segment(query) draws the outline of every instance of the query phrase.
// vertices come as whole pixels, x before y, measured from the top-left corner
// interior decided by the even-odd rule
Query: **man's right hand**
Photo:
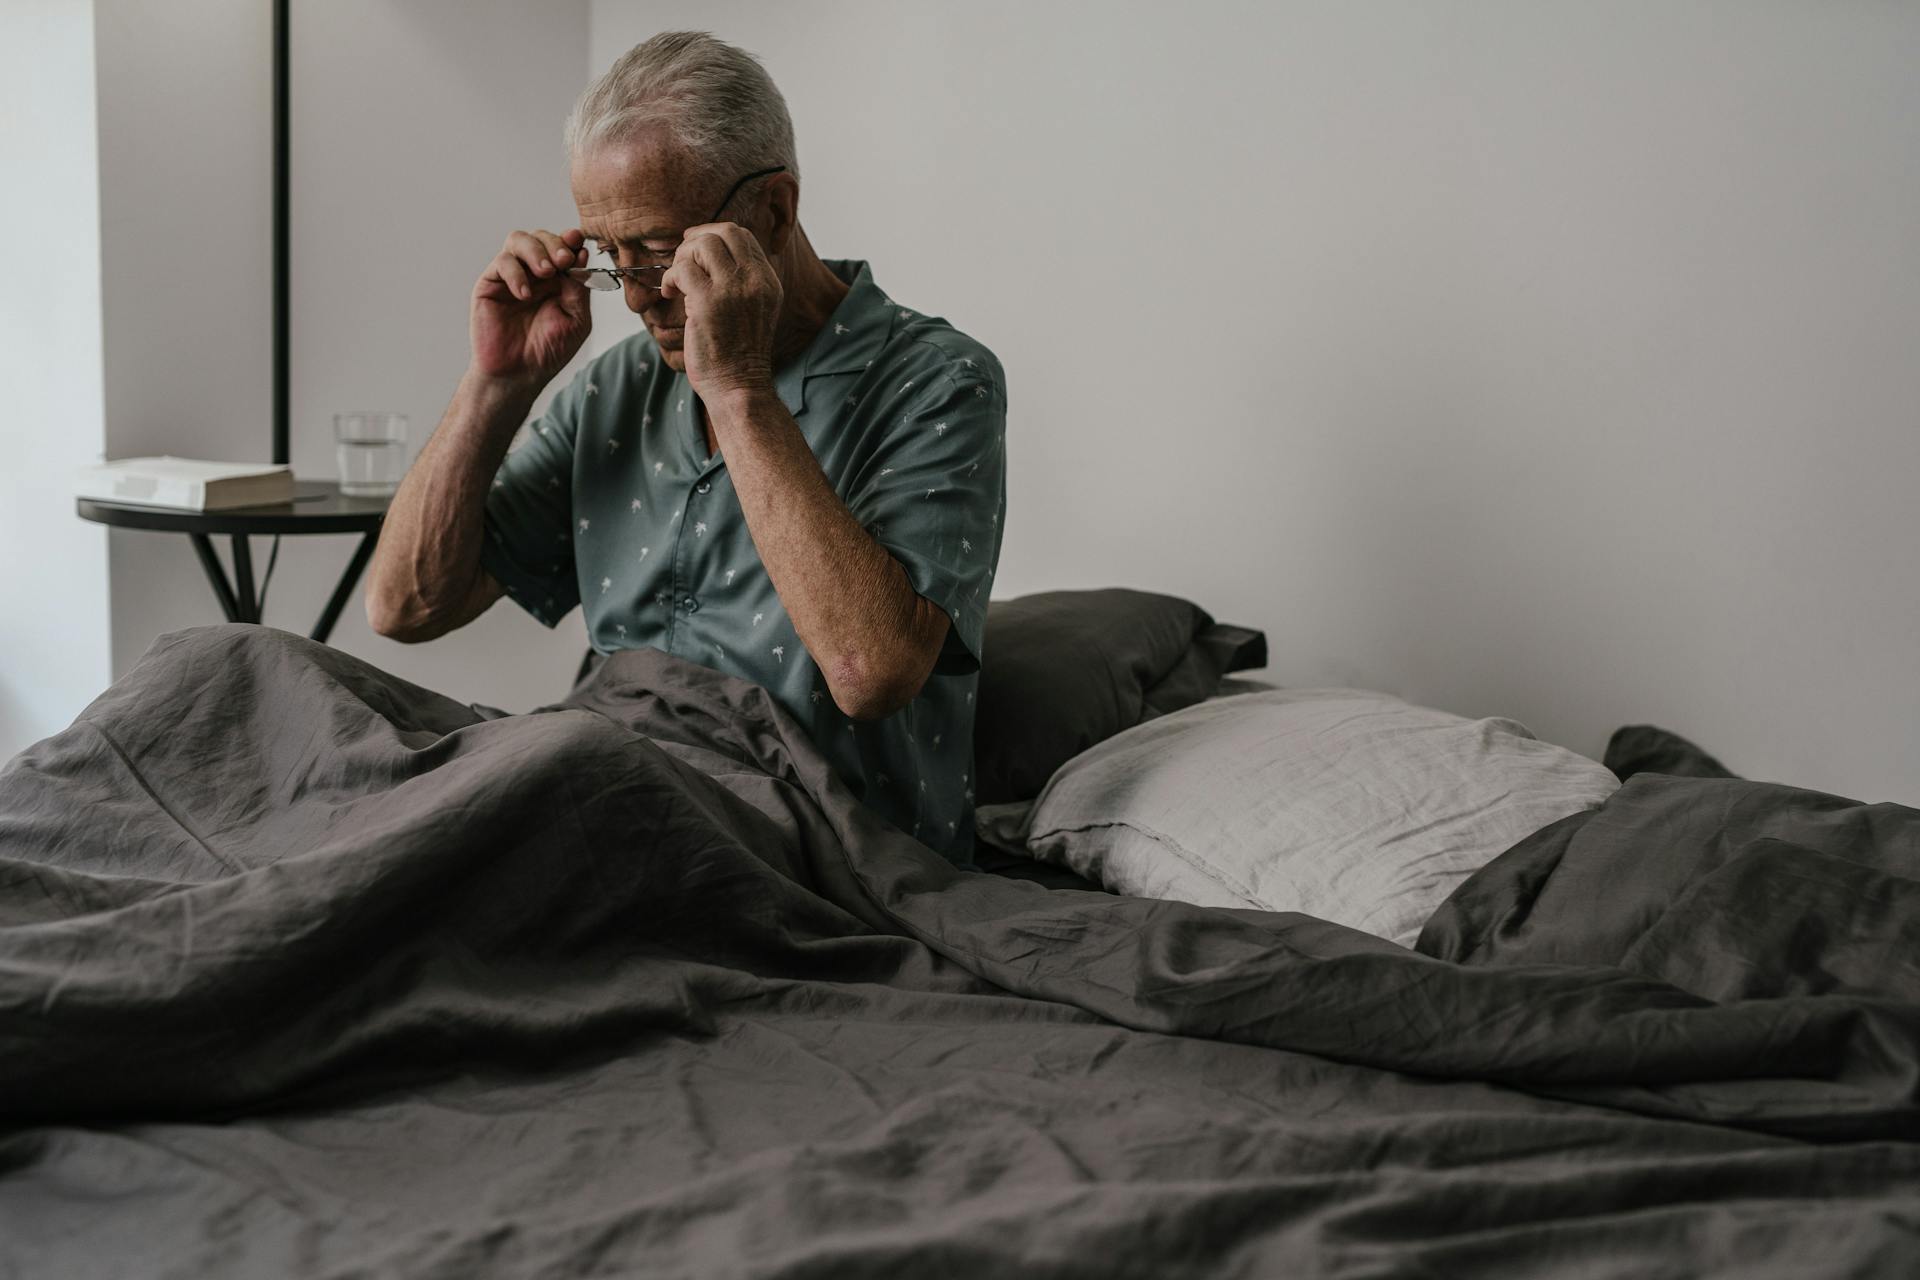
[[[557,235],[544,230],[512,232],[473,290],[470,323],[473,371],[485,377],[541,389],[579,350],[592,330],[588,287],[566,274],[568,268],[586,265],[585,235],[577,228]]]

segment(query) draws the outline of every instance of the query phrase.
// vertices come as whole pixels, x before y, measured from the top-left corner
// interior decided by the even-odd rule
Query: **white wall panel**
[[[75,518],[70,475],[102,457],[100,233],[95,134],[92,13],[89,6],[60,0],[17,0],[0,8],[0,220],[0,243],[10,246],[0,292],[0,384],[7,394],[0,466],[0,763],[30,743],[64,728],[109,680],[107,534]]]
[[[1619,724],[1649,720],[1693,736],[1743,774],[1920,804],[1920,504],[1920,24],[1920,7],[1701,0],[1691,3],[1200,3],[822,0],[807,4],[593,0],[592,68],[662,28],[710,29],[763,55],[793,108],[804,174],[803,221],[823,255],[870,258],[884,287],[908,305],[947,317],[997,350],[1011,382],[1009,524],[995,593],[1116,584],[1181,593],[1270,634],[1278,681],[1383,688],[1461,713],[1514,715],[1545,737],[1596,756]]]
[[[570,208],[560,127],[585,78],[586,0],[528,6],[500,0],[294,0],[291,25],[291,414],[295,471],[304,478],[333,476],[332,414],[362,407],[408,412],[416,451],[445,408],[467,360],[467,300],[474,281],[512,228],[564,218]],[[107,419],[114,457],[151,452],[265,460],[271,449],[271,32],[269,6],[248,0],[98,0],[103,223],[105,227]],[[371,634],[356,594],[332,642],[411,680],[465,698],[522,710],[564,694],[586,641],[576,617],[552,634],[505,602],[464,630],[425,646],[403,646]],[[185,538],[118,530],[113,535],[114,669],[124,671],[159,633],[221,619]],[[287,539],[268,602],[267,623],[307,632],[356,542],[348,536]],[[255,566],[264,568],[265,544],[255,540]]]

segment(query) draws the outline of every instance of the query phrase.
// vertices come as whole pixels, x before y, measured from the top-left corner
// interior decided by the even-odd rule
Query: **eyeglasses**
[[[633,267],[578,267],[568,269],[567,274],[593,290],[608,291],[621,289],[623,280],[630,279],[649,289],[657,290],[670,264],[661,264]],[[729,190],[714,212],[704,222],[716,222],[739,191],[749,181],[787,171],[787,166],[781,165],[749,173],[738,180]]]

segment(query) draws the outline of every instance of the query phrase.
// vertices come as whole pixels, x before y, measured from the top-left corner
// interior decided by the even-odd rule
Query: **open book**
[[[285,465],[207,461],[164,456],[123,459],[88,468],[82,473],[77,490],[78,497],[131,504],[207,511],[292,501],[295,489],[291,468]]]

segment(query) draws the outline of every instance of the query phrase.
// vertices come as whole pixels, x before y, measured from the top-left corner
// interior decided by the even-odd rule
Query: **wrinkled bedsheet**
[[[1303,915],[1203,909],[961,871],[865,811],[763,689],[651,650],[615,655],[561,707],[496,719],[295,635],[238,625],[172,634],[78,719],[0,772],[0,1276],[657,1276],[1914,1275],[1920,1248],[1920,811],[1737,780],[1637,774],[1607,804],[1538,832],[1466,883],[1427,927],[1419,953]]]

